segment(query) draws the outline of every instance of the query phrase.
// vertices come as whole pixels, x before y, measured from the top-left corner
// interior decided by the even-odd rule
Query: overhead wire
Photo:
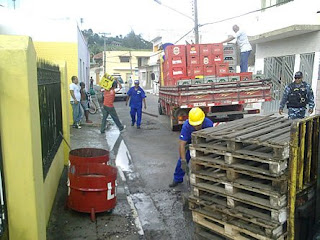
[[[214,24],[223,22],[237,18],[251,14],[257,12],[265,10],[271,8],[276,7],[284,4],[288,2],[281,2],[270,6],[255,10],[242,14],[235,16],[231,17],[216,21],[208,23],[203,24],[199,24],[198,27],[201,27]],[[185,34],[176,41],[175,44],[178,42],[193,31],[195,29],[193,28]],[[290,2],[294,0],[292,0],[287,1]]]

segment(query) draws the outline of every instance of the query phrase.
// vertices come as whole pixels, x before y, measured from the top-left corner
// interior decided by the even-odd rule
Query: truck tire
[[[173,118],[171,116],[170,121],[170,129],[173,131],[178,131],[179,130],[179,126]]]
[[[163,112],[162,107],[160,102],[158,102],[158,111],[159,115],[163,115]]]

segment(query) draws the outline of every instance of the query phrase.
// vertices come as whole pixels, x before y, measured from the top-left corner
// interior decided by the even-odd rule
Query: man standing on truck
[[[252,50],[251,44],[250,44],[246,33],[240,29],[238,25],[234,25],[233,27],[234,35],[230,35],[227,37],[229,38],[224,41],[221,43],[226,43],[236,39],[237,44],[240,48],[240,72],[247,72],[248,70],[248,61],[250,54]]]
[[[140,129],[141,122],[142,116],[142,102],[144,103],[144,107],[146,110],[146,99],[145,101],[146,96],[144,91],[139,85],[139,80],[135,80],[134,82],[134,86],[130,88],[128,92],[127,91],[126,107],[130,98],[130,105],[131,111],[130,109],[131,121],[132,121],[131,126],[134,126],[135,122],[137,126],[137,129]],[[137,115],[137,119],[136,121],[136,117]]]
[[[199,107],[193,108],[189,112],[189,119],[184,122],[180,135],[179,146],[179,153],[180,157],[177,162],[174,174],[173,182],[168,187],[175,187],[179,184],[183,182],[183,177],[184,179],[185,172],[189,171],[188,166],[191,156],[190,158],[189,144],[191,144],[191,138],[192,132],[200,130],[206,128],[213,127],[213,122],[209,119],[205,117],[205,113]]]
[[[312,115],[315,106],[314,101],[314,95],[311,86],[307,83],[303,81],[303,74],[301,71],[297,71],[294,76],[295,81],[286,86],[282,99],[280,103],[279,114],[282,114],[286,103],[288,110],[288,119],[301,119],[305,117],[307,103],[309,107],[308,113]]]

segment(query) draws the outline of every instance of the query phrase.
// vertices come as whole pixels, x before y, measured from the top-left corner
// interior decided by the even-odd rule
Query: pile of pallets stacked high
[[[224,238],[241,240],[242,239],[284,239],[286,235],[288,178],[288,167],[290,131],[292,121],[281,117],[265,116],[255,116],[231,122],[212,128],[203,129],[192,134],[192,145],[190,149],[191,157],[191,171],[190,180],[192,187],[191,194],[189,198],[189,206],[192,211],[193,218],[196,228],[196,235],[201,239],[215,239],[217,234]]]

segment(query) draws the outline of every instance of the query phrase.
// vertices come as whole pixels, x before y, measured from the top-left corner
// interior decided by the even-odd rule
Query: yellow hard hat
[[[199,125],[203,123],[201,122],[203,122],[205,118],[205,114],[202,110],[201,108],[197,107],[196,108],[192,108],[189,112],[189,121],[190,125],[194,126],[198,126]]]

